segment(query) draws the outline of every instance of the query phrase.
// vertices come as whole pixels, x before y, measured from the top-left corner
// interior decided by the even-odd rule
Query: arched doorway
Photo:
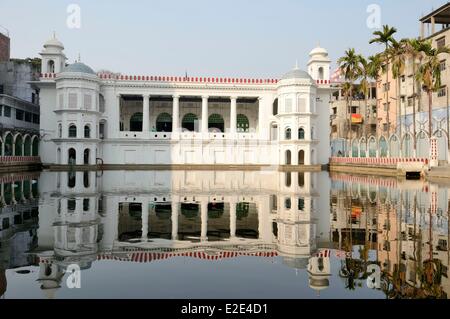
[[[156,120],[156,131],[159,132],[172,132],[172,116],[168,113],[164,112],[164,113],[159,114]]]
[[[130,131],[142,131],[143,119],[143,114],[140,112],[136,112],[138,113],[134,113],[130,118]]]
[[[59,147],[57,150],[57,164],[62,164],[61,161],[61,150]]]
[[[419,157],[423,157],[427,158],[429,155],[429,151],[430,147],[428,135],[426,132],[422,131],[417,135],[417,156]]]
[[[84,151],[83,162],[85,165],[89,165],[90,163],[90,149],[86,148]]]
[[[278,114],[278,98],[276,98],[273,103],[273,106],[272,113],[274,116]]]
[[[208,119],[208,131],[213,132],[224,132],[224,120],[222,116],[216,113],[211,115],[210,115]]]
[[[4,140],[4,156],[13,156],[13,137],[11,133],[7,133]]]
[[[324,78],[324,71],[323,67],[319,67],[318,72],[318,78],[319,80],[323,80]]]
[[[38,136],[33,136],[32,141],[32,156],[38,156],[39,154],[39,140]]]
[[[47,64],[47,67],[48,73],[54,73],[55,71],[55,65],[53,60],[49,60]]]
[[[25,136],[24,145],[24,156],[31,156],[32,150],[31,139],[32,138],[28,135]]]
[[[289,150],[288,149],[285,153],[285,164],[287,165],[291,165],[291,151]]]
[[[385,137],[383,136],[381,136],[379,140],[379,147],[380,157],[387,157],[388,145]]]
[[[298,161],[299,165],[304,165],[305,163],[305,154],[304,150],[300,150],[298,154]]]
[[[359,157],[359,146],[358,141],[355,137],[355,140],[354,138],[351,144],[352,156],[353,157]]]
[[[76,163],[76,150],[74,148],[70,148],[68,151],[68,164],[71,165],[75,165]]]
[[[389,140],[389,153],[391,157],[399,157],[400,153],[400,145],[398,137],[396,135],[392,135]],[[381,157],[387,157],[387,152],[381,151],[380,154]],[[380,140],[380,147],[381,145],[381,138]]]
[[[14,156],[21,156],[23,155],[22,150],[22,142],[23,144],[22,136],[19,134],[18,134],[15,139],[15,145],[14,152]]]
[[[243,114],[238,114],[237,117],[237,132],[249,132],[249,121],[247,116]]]
[[[188,114],[185,114],[182,120],[182,127],[183,131],[187,131],[191,132],[198,131],[198,126],[196,130],[195,123],[198,123],[198,118],[195,114],[191,113],[186,113]]]
[[[376,157],[377,149],[377,145],[375,137],[371,136],[373,137],[370,137],[368,145],[369,151],[369,157]]]
[[[405,157],[411,157],[413,153],[413,139],[412,135],[408,134],[407,134],[403,137],[402,148],[402,156]],[[391,153],[392,151],[394,146],[396,145],[391,143]],[[392,157],[392,152],[391,155]]]

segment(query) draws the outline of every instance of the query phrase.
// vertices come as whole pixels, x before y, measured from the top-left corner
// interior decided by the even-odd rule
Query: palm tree
[[[418,81],[422,84],[423,90],[427,93],[428,99],[428,129],[430,144],[431,148],[431,138],[433,134],[432,129],[432,93],[436,91],[441,88],[441,76],[440,61],[439,55],[444,53],[449,54],[450,52],[450,48],[446,46],[441,47],[437,48],[433,48],[431,42],[427,41],[428,42],[424,42],[423,48],[422,48],[425,55],[424,62],[419,68],[417,76]]]
[[[377,31],[373,32],[374,38],[369,41],[370,44],[374,43],[385,44],[385,50],[383,53],[384,60],[386,65],[386,86],[385,90],[386,96],[386,106],[387,116],[386,120],[388,125],[388,136],[390,133],[389,108],[389,96],[388,92],[389,70],[389,59],[388,50],[390,46],[395,40],[393,36],[398,30],[387,25],[383,25],[382,31]]]
[[[415,92],[420,92],[420,89],[418,89],[417,72],[419,66],[423,58],[424,43],[423,40],[417,39],[408,39],[404,41],[405,47],[405,54],[410,58],[412,62],[413,74],[413,92],[412,96],[413,100],[413,118],[412,122],[413,126],[413,157],[416,157],[417,152],[416,145],[416,100],[418,93]],[[419,104],[421,99],[419,95]],[[418,64],[418,60],[420,61]]]
[[[343,74],[345,79],[346,79],[350,86],[349,90],[348,95],[350,99],[347,99],[347,109],[349,121],[348,131],[349,137],[349,143],[351,143],[352,128],[351,127],[351,113],[352,115],[351,108],[349,111],[349,104],[351,104],[353,100],[353,86],[354,82],[358,79],[360,72],[360,68],[359,64],[360,60],[359,55],[356,54],[354,48],[351,48],[346,51],[344,56],[338,59],[338,64]],[[350,158],[350,152],[349,155]]]
[[[377,55],[371,56],[368,58],[369,62],[368,69],[368,75],[372,80],[373,78],[377,84],[378,82],[380,73],[382,70],[382,58],[380,54],[375,54]],[[372,95],[370,95],[370,99],[372,99]],[[377,124],[376,129],[378,129],[378,125]],[[376,132],[377,137],[378,136],[378,132]],[[372,90],[370,90],[371,94]]]
[[[401,116],[402,116],[400,99],[401,100],[400,88],[401,82],[401,78],[404,74],[405,68],[405,40],[399,41],[401,42],[394,41],[389,49],[389,54],[392,58],[392,70],[393,78],[396,79],[396,90],[397,94],[396,99],[397,109],[396,114],[397,112],[397,124],[399,128],[399,135],[401,139],[402,133],[402,125]]]
[[[359,55],[360,71],[361,81],[359,87],[359,91],[363,94],[364,98],[365,109],[364,120],[364,135],[367,142],[367,125],[369,125],[365,122],[368,121],[368,98],[370,87],[370,80],[369,82],[370,74],[370,62],[367,60],[361,55]]]

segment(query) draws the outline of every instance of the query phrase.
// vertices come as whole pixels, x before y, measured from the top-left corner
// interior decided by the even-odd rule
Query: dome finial
[[[81,62],[81,56],[79,52],[78,55],[78,62]]]
[[[53,39],[56,39],[56,33],[57,32],[53,31]]]
[[[296,59],[295,65],[294,69],[297,70],[299,69],[298,64],[298,59]]]

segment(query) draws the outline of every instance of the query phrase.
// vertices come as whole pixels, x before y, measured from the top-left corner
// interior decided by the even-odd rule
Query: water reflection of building
[[[5,293],[7,287],[5,269],[17,269],[21,267],[28,266],[33,263],[33,258],[25,253],[37,245],[38,211],[38,193],[37,182],[38,174],[23,173],[25,174],[4,175],[0,177],[0,281],[0,297]]]
[[[448,245],[449,239],[449,192],[447,188],[421,181],[401,181],[394,178],[387,179],[353,176],[336,174],[332,176],[333,183],[331,200],[332,212],[332,232],[341,234],[351,228],[352,234],[357,230],[363,228],[364,236],[348,236],[342,245],[342,236],[333,236],[334,241],[348,253],[353,252],[354,245],[362,245],[372,250],[382,270],[387,276],[389,285],[385,291],[389,297],[440,297],[447,298],[450,292],[450,283],[448,279],[449,251]],[[359,207],[359,214],[354,213],[355,201]],[[360,254],[360,259],[364,259],[367,255]]]
[[[328,242],[329,218],[328,177],[326,173],[321,174],[306,172],[289,173],[274,171],[261,172],[250,171],[108,171],[104,172],[46,172],[41,175],[41,197],[38,258],[40,262],[42,287],[54,294],[68,265],[76,263],[82,268],[88,268],[98,259],[146,262],[178,256],[215,260],[246,255],[264,257],[281,256],[284,264],[295,269],[307,269],[309,257],[314,256],[323,243]],[[318,185],[326,186],[320,194]]]

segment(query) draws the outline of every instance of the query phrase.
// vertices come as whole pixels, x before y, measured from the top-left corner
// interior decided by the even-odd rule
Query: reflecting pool
[[[448,298],[450,291],[449,272],[449,186],[429,183],[423,180],[410,181],[388,178],[327,173],[263,171],[93,171],[24,173],[0,176],[1,188],[0,215],[0,294],[5,298],[285,298]]]

